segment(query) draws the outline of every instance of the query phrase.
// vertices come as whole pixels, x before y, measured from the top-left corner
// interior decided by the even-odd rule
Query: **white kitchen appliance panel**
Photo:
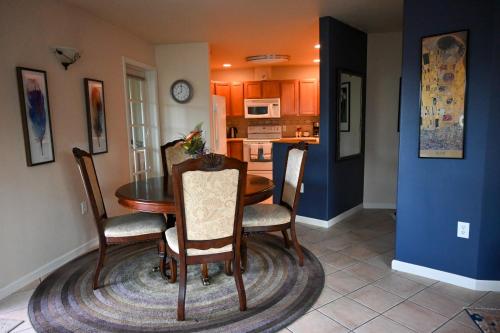
[[[226,121],[226,99],[224,96],[212,95],[212,107],[210,120],[211,122],[211,136],[210,140],[211,144],[210,151],[216,153],[225,155],[227,154]]]
[[[256,118],[280,118],[280,98],[269,98],[267,99],[245,99],[244,102],[245,118],[255,119]]]

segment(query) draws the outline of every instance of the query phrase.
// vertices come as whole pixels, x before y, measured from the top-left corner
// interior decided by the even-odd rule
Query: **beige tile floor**
[[[325,286],[320,296],[309,312],[279,333],[298,333],[345,332],[368,333],[414,332],[475,332],[479,331],[463,309],[469,305],[500,308],[500,293],[474,291],[420,277],[391,270],[390,263],[394,256],[394,234],[395,224],[389,210],[365,210],[327,230],[298,224],[299,240],[318,257],[323,265],[326,274]],[[27,307],[29,299],[38,281],[0,302],[0,318],[17,318],[26,321],[12,332],[34,332],[27,317]]]

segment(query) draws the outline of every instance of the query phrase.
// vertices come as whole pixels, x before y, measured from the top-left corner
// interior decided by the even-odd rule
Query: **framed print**
[[[464,158],[464,137],[467,70],[467,48],[468,30],[460,31],[425,37],[422,38],[421,47],[421,75],[420,98],[420,115],[419,158],[443,158],[460,159]]]
[[[350,82],[341,82],[339,101],[339,108],[340,112],[339,114],[340,132],[350,132],[350,103],[351,91]]]
[[[104,87],[103,81],[85,78],[84,81],[85,94],[87,118],[87,122],[89,145],[90,153],[94,155],[108,152],[107,133],[105,114]]]
[[[53,162],[55,161],[51,123],[47,80],[47,76],[45,71],[28,68],[16,67],[21,111],[21,115],[25,146],[26,157],[28,166],[33,166]]]

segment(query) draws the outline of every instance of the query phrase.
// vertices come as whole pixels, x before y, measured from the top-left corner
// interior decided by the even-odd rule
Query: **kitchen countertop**
[[[307,142],[309,144],[319,144],[319,137],[285,137],[281,139],[274,142],[281,143],[299,143],[297,142],[303,141]]]
[[[280,143],[297,143],[301,141],[305,141],[309,144],[319,144],[319,138],[317,137],[283,137],[283,138],[276,140],[272,140],[273,142]],[[227,142],[236,142],[245,140],[247,138],[227,138]]]

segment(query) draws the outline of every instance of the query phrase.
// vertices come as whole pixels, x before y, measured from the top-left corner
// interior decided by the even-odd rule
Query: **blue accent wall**
[[[363,202],[364,168],[364,159],[362,155],[356,158],[340,161],[335,161],[336,145],[336,115],[337,69],[341,68],[366,76],[367,37],[365,33],[330,17],[321,17],[320,22],[320,45],[320,145],[310,145],[304,178],[305,193],[301,194],[298,215],[324,220],[328,220]],[[288,144],[273,144],[273,178],[278,186],[274,199],[277,203],[281,190],[280,186],[284,176],[284,165]]]
[[[478,279],[500,280],[500,274],[500,162],[499,146],[500,140],[500,129],[499,76],[500,56],[498,44],[500,37],[498,23],[499,13],[497,0],[406,0],[404,7],[404,27],[399,165],[397,211],[396,259],[401,261]],[[442,159],[418,159],[418,152],[420,111],[419,100],[421,37],[465,29],[469,29],[468,62],[465,129],[465,156],[464,160]],[[458,220],[470,222],[470,239],[456,238]]]

